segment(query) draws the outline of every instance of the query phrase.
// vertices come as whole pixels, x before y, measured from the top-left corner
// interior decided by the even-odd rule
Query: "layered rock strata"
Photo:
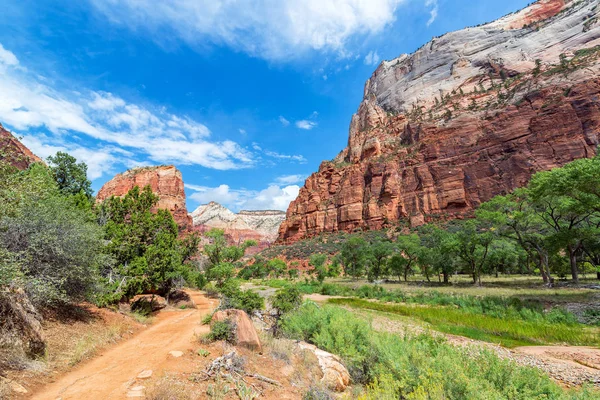
[[[308,178],[297,199],[291,203],[279,232],[279,241],[290,242],[325,232],[378,229],[405,221],[413,226],[440,218],[445,219],[463,216],[494,195],[505,193],[524,185],[535,172],[561,166],[575,159],[596,155],[600,131],[600,39],[599,6],[597,1],[566,2],[562,0],[545,0],[492,23],[455,32],[434,39],[413,54],[382,62],[365,86],[364,99],[351,121],[348,145],[334,160],[322,163],[318,171]]]
[[[152,190],[159,198],[156,208],[169,210],[177,223],[183,230],[192,227],[192,219],[188,214],[186,204],[186,197],[184,189],[184,184],[181,173],[175,166],[160,166],[156,167],[145,167],[132,169],[118,175],[102,186],[96,197],[97,201],[101,202],[112,196],[123,196],[137,185],[141,189],[149,185]]]

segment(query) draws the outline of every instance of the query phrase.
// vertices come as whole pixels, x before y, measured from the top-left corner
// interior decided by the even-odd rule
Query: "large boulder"
[[[262,347],[258,335],[252,322],[247,314],[243,310],[231,309],[221,310],[214,313],[211,323],[228,320],[232,321],[236,327],[236,333],[235,331],[237,345],[241,346],[260,353],[262,352]]]
[[[31,303],[26,293],[21,288],[11,288],[8,290],[0,293],[0,328],[0,347],[21,346],[25,352],[30,356],[35,357],[44,355],[46,348],[45,339],[41,323],[42,318]]]
[[[342,392],[349,386],[351,381],[349,373],[346,368],[341,362],[340,357],[322,350],[311,344],[304,342],[299,342],[298,345],[300,349],[307,350],[313,353],[317,358],[323,375],[321,382],[328,388],[335,391]]]

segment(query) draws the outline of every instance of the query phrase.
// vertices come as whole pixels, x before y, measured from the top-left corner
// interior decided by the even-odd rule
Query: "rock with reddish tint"
[[[119,197],[123,196],[133,188],[137,186],[141,189],[149,185],[154,193],[159,197],[157,208],[169,210],[172,214],[176,222],[182,229],[186,229],[192,226],[192,220],[187,211],[183,180],[181,172],[175,166],[160,166],[156,167],[150,167],[136,168],[117,175],[103,186],[98,193],[96,198],[99,203],[110,197],[115,196]]]
[[[35,155],[12,134],[0,124],[0,161],[4,161],[20,170],[23,170],[28,168],[30,164],[43,161]]]
[[[262,348],[259,337],[253,324],[248,315],[243,310],[231,309],[223,310],[215,312],[212,318],[212,322],[229,320],[234,323],[236,332],[236,345],[241,346],[260,353],[262,352]]]
[[[334,160],[323,162],[318,171],[307,179],[296,200],[291,203],[279,231],[279,243],[291,242],[327,232],[379,229],[396,225],[400,222],[416,226],[432,221],[464,217],[481,203],[525,185],[535,172],[562,166],[578,158],[593,157],[599,144],[600,118],[600,46],[600,9],[595,1],[567,2],[560,0],[544,0],[492,23],[447,34],[430,42],[413,54],[382,62],[365,86],[365,96],[350,125],[348,145]],[[560,53],[570,62],[568,70],[560,70]]]

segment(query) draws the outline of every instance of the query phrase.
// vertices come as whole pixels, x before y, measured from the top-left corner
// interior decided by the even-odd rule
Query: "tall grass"
[[[325,350],[340,355],[351,372],[354,382],[366,385],[365,399],[548,399],[597,399],[600,393],[589,389],[577,391],[563,389],[537,369],[520,366],[509,360],[500,359],[497,355],[483,350],[477,353],[448,345],[441,339],[427,335],[399,336],[374,331],[368,322],[341,308],[329,305],[321,306],[308,301],[299,309],[283,318],[282,332],[290,338],[306,340]]]
[[[432,306],[393,304],[388,304],[353,298],[345,298],[341,299],[330,299],[329,302],[333,304],[350,306],[356,308],[386,312],[419,319],[432,325],[434,329],[444,332],[496,343],[509,347],[521,345],[563,343],[573,345],[583,345],[600,346],[600,330],[596,328],[548,321],[543,319],[524,320],[518,317],[505,316],[501,317],[492,316],[447,306]]]

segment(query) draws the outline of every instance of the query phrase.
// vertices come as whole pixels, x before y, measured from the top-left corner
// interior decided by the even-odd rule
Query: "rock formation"
[[[13,135],[0,124],[0,162],[5,160],[15,167],[21,170],[26,169],[31,164],[35,162],[41,162],[42,160],[34,154]]]
[[[594,156],[599,142],[600,124],[600,4],[593,0],[572,2],[561,0],[544,0],[494,22],[450,33],[434,39],[412,54],[382,62],[365,86],[364,99],[351,121],[348,145],[334,160],[321,163],[319,171],[308,178],[297,199],[290,204],[285,222],[281,225],[279,239],[283,242],[340,230],[377,229],[404,221],[414,226],[439,218],[445,219],[463,216],[482,202],[526,184],[533,173],[563,165],[577,158]]]
[[[285,218],[285,213],[281,211],[270,210],[254,211],[249,211],[243,210],[236,214],[225,207],[215,202],[212,202],[208,204],[199,206],[196,210],[191,213],[193,220],[194,227],[204,230],[215,228],[223,229],[226,235],[232,243],[240,243],[246,240],[256,240],[259,244],[264,243],[268,244],[273,242],[277,239],[279,227]]]
[[[159,166],[157,167],[150,167],[136,168],[117,175],[103,186],[98,193],[96,199],[100,202],[112,196],[123,196],[130,190],[136,186],[143,188],[149,185],[154,193],[159,197],[157,208],[170,210],[177,224],[182,228],[188,228],[192,226],[192,218],[187,214],[186,199],[181,172],[175,166]]]

